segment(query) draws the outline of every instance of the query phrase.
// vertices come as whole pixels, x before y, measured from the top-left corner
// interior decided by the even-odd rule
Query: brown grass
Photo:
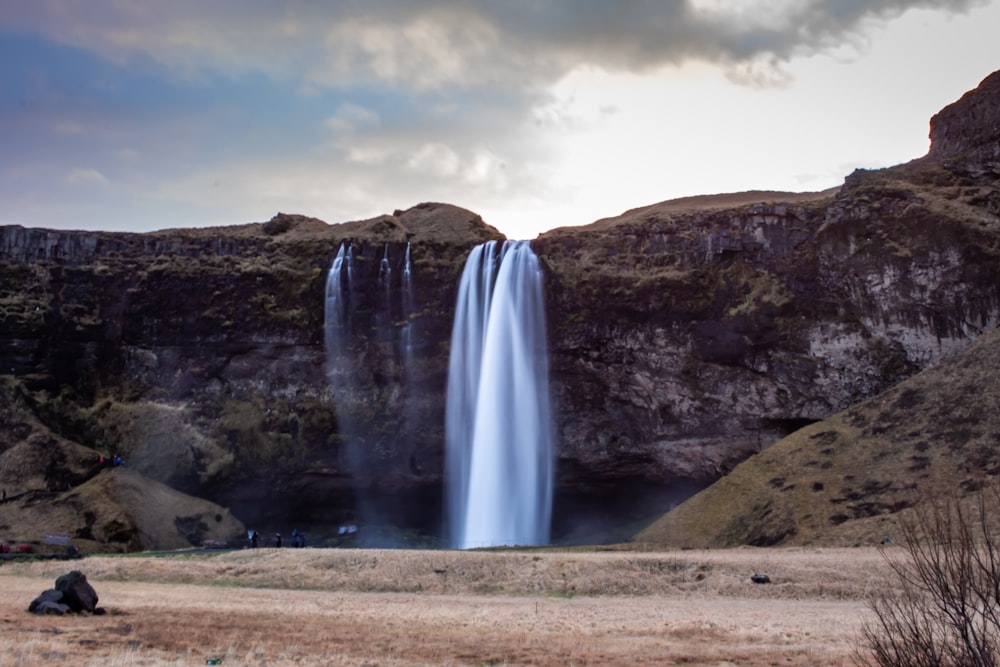
[[[835,187],[823,191],[807,192],[764,191],[760,190],[683,197],[628,210],[619,216],[601,219],[583,227],[592,230],[610,229],[624,222],[638,221],[653,215],[663,216],[692,214],[731,209],[757,204],[801,204],[819,202],[824,202],[833,198],[841,188]]]
[[[6,606],[0,614],[0,665],[189,665],[220,657],[225,664],[368,665],[653,665],[850,665],[869,591],[890,581],[882,558],[874,549],[750,549],[662,552],[492,552],[264,549],[201,555],[91,557],[71,565],[57,562],[7,563],[0,568]],[[25,612],[29,601],[72,566],[86,573],[108,612],[105,616],[38,617]],[[754,585],[748,578],[754,572],[768,572],[772,585]]]
[[[738,465],[732,472],[648,526],[634,539],[667,547],[723,547],[737,544],[818,546],[878,544],[885,535],[900,543],[899,517],[906,517],[907,508],[947,489],[958,489],[965,495],[981,487],[986,478],[1000,474],[1000,387],[995,378],[1000,362],[1000,331],[989,331],[966,348],[875,397],[792,434]]]

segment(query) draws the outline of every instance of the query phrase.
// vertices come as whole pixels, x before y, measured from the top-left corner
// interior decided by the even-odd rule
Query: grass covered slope
[[[0,376],[0,484],[4,492],[0,503],[0,542],[11,544],[31,544],[42,550],[55,550],[43,544],[46,534],[66,535],[75,546],[86,551],[132,551],[154,548],[179,548],[202,544],[205,540],[222,541],[240,540],[246,528],[227,509],[203,499],[182,493],[136,470],[125,467],[109,468],[101,464],[102,452],[67,439],[41,423],[10,376]]]
[[[40,545],[44,534],[66,535],[73,544],[87,552],[138,551],[152,549],[180,549],[212,542],[238,543],[245,532],[243,524],[226,509],[204,500],[187,495],[126,468],[116,468],[102,471],[85,483],[62,492],[27,492],[0,505],[0,536],[12,543],[30,543],[43,550],[53,550]]]
[[[954,489],[965,495],[981,488],[984,477],[1000,473],[1000,390],[995,377],[1000,364],[1000,330],[982,335],[972,346],[885,392],[828,419],[796,432],[736,467],[731,473],[659,519],[633,538],[635,542],[676,547],[722,547],[740,545],[846,545],[872,543],[895,535],[895,515],[932,494]]]

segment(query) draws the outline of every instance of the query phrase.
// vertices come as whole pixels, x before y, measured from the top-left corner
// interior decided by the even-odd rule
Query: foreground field
[[[888,584],[888,567],[875,549],[748,549],[644,553],[626,552],[493,552],[263,549],[199,555],[92,557],[76,562],[6,563],[0,569],[5,605],[0,614],[0,667],[63,664],[96,665],[194,665],[215,658],[228,665],[742,665],[851,665],[860,624],[866,615],[866,592]],[[25,612],[29,602],[69,568],[83,571],[99,594],[105,616],[38,617]],[[768,573],[773,583],[760,586],[749,581],[754,572]]]

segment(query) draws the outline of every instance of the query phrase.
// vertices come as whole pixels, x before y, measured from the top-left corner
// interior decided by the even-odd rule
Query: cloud
[[[70,185],[79,186],[108,186],[109,180],[99,171],[92,168],[74,168],[66,175],[66,180]]]
[[[178,0],[168,3],[117,2],[97,5],[59,0],[39,0],[9,7],[0,18],[0,28],[36,31],[56,41],[92,50],[117,63],[147,56],[186,77],[211,73],[238,76],[251,72],[298,82],[302,90],[378,83],[428,91],[450,86],[536,91],[583,64],[615,71],[643,71],[690,61],[712,62],[745,71],[746,65],[776,67],[794,57],[836,48],[850,40],[858,40],[873,22],[889,20],[912,8],[935,8],[950,12],[963,12],[985,0],[818,0],[790,2],[736,2],[732,0],[620,0],[616,2],[565,0],[561,2],[425,0],[373,0],[362,3],[290,3]],[[749,77],[748,82],[761,82],[761,73]]]
[[[11,136],[0,156],[0,193],[5,200],[31,186],[34,199],[23,195],[16,213],[36,224],[67,219],[60,211],[42,220],[43,204],[62,197],[76,217],[105,223],[134,204],[127,220],[157,216],[157,225],[212,224],[265,218],[276,210],[296,210],[334,221],[368,216],[423,201],[450,201],[489,216],[503,210],[510,220],[526,212],[547,223],[580,223],[616,208],[705,190],[702,183],[751,153],[755,161],[741,171],[763,175],[758,156],[778,152],[770,147],[723,157],[767,127],[782,132],[791,124],[812,127],[808,139],[863,135],[849,123],[869,114],[873,99],[899,95],[884,76],[873,77],[865,95],[842,87],[829,97],[814,89],[811,97],[824,101],[788,121],[788,104],[754,112],[767,98],[831,79],[828,71],[793,81],[810,55],[831,54],[848,62],[885,46],[883,26],[902,13],[902,24],[929,8],[937,18],[982,4],[982,0],[554,0],[367,0],[363,2],[240,0],[88,3],[81,0],[35,0],[6,7],[0,15],[0,54],[14,66],[0,70],[0,117]],[[579,204],[587,212],[552,217],[553,207]],[[712,163],[702,167],[682,150],[690,144],[695,155],[714,154]],[[866,104],[865,114],[842,112],[846,98]],[[992,51],[972,57],[961,51],[969,62],[993,62]],[[941,105],[936,99],[920,119],[921,124]],[[806,144],[780,136],[770,145]],[[910,56],[898,56],[911,71],[919,71]]]
[[[379,165],[384,163],[391,158],[391,151],[387,149],[373,146],[353,146],[348,148],[346,158],[349,163],[355,163],[363,165]]]
[[[461,162],[457,153],[446,145],[439,143],[428,143],[421,146],[406,162],[407,168],[413,171],[425,173],[429,172],[442,177],[451,177],[457,174],[461,167]]]
[[[328,118],[325,122],[327,128],[338,134],[351,133],[362,127],[370,127],[378,124],[379,116],[377,112],[355,104],[348,103],[341,106],[335,115]]]
[[[85,131],[83,127],[79,122],[68,120],[64,120],[56,123],[54,130],[56,134],[69,136],[82,135]]]

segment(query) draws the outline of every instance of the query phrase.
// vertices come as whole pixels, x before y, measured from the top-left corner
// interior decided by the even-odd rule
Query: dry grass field
[[[490,552],[286,549],[150,556],[94,556],[75,562],[3,563],[0,570],[4,606],[0,614],[0,667],[64,664],[85,665],[197,665],[216,658],[224,665],[730,665],[851,665],[868,591],[888,585],[889,570],[877,549],[746,549],[662,552],[600,551],[508,551]],[[38,616],[26,612],[29,602],[70,568],[83,571],[99,595],[106,615]],[[754,572],[768,573],[773,583],[758,585],[749,580]]]

